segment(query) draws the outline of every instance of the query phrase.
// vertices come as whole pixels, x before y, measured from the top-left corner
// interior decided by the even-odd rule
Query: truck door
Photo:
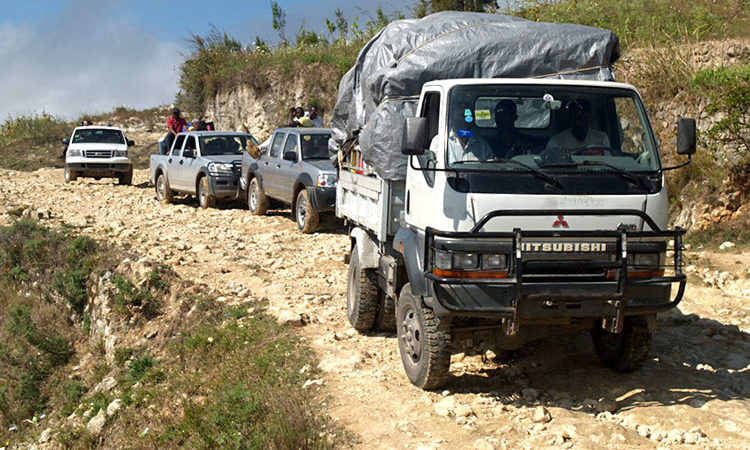
[[[174,142],[167,159],[167,177],[171,188],[181,190],[184,188],[179,177],[179,173],[180,163],[182,159],[182,149],[185,139],[185,135],[178,135]]]
[[[280,198],[279,179],[280,160],[281,160],[283,147],[287,134],[283,132],[277,132],[274,136],[267,156],[259,165],[259,169],[261,173],[263,191],[268,195],[275,198]]]
[[[288,135],[279,163],[279,182],[280,194],[283,200],[292,203],[293,197],[294,184],[300,172],[300,147],[299,142],[300,136],[294,133]]]
[[[435,202],[441,202],[443,196],[435,193],[436,172],[429,169],[434,169],[438,160],[442,160],[440,153],[445,151],[445,140],[443,131],[446,127],[440,113],[441,109],[441,91],[426,91],[419,112],[419,117],[426,117],[428,121],[427,139],[425,145],[431,148],[426,148],[423,155],[413,158],[413,164],[423,170],[407,169],[406,192],[406,220],[408,224],[413,225],[420,229],[425,229],[433,218],[436,208]]]
[[[190,150],[195,157],[182,157],[178,170],[179,183],[192,193],[195,193],[195,178],[200,167],[199,163],[197,143],[197,140],[195,136],[186,136],[183,152],[183,155]]]

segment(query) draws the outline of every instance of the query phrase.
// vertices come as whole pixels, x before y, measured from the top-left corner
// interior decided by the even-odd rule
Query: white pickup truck
[[[467,341],[509,351],[540,337],[573,332],[591,332],[596,352],[605,365],[617,371],[635,370],[647,359],[658,312],[677,306],[683,296],[687,277],[682,272],[682,229],[669,230],[665,171],[678,167],[665,167],[641,97],[632,85],[596,80],[600,73],[607,77],[608,69],[599,62],[588,79],[530,78],[459,78],[423,82],[418,98],[397,92],[379,104],[367,126],[340,146],[336,211],[350,226],[351,248],[346,306],[349,320],[357,330],[396,328],[402,362],[409,380],[418,387],[435,390],[449,381],[450,354]],[[466,42],[502,51],[506,36],[518,26],[525,32],[509,45],[553,45],[549,39],[533,40],[535,33],[556,35],[562,25],[521,22],[477,15],[453,15],[443,22],[433,17],[428,25],[444,33],[446,53],[465,50],[460,32],[467,33]],[[366,79],[367,61],[358,61],[350,80],[357,80],[366,96],[383,79],[386,91],[396,85],[385,71],[392,67],[400,87],[414,81],[408,71],[419,64],[432,71],[431,59],[418,60],[420,47],[392,50],[404,55],[395,64],[381,54],[385,51],[370,43],[367,47],[378,56],[377,63],[385,67],[370,85]],[[560,65],[594,53],[577,48],[551,47],[543,60],[528,52],[529,65],[548,60],[551,66],[535,69],[543,73],[566,73]],[[602,31],[583,27],[564,30],[571,40],[593,36],[591,47],[612,48],[617,39]],[[695,120],[679,119],[677,153],[690,156],[695,152]],[[341,88],[334,116],[354,123],[359,91],[351,95]],[[515,49],[507,71],[491,68],[491,73],[519,72],[528,65]],[[389,146],[373,149],[400,129],[404,132]],[[473,40],[477,32],[489,39],[496,34],[499,43]],[[402,29],[395,27],[394,38],[410,43]],[[433,37],[427,57],[441,54]],[[480,69],[466,56],[468,74]]]
[[[132,183],[133,167],[128,155],[128,148],[135,145],[133,141],[127,139],[123,131],[116,127],[90,126],[84,126],[75,128],[70,139],[63,139],[63,143],[67,146],[65,157],[65,182],[75,181],[79,177],[92,177],[96,179],[107,177],[117,177],[120,185],[128,185]]]

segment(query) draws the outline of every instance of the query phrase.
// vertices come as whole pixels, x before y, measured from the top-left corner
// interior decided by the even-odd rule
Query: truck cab
[[[348,296],[348,318],[359,329],[370,327],[376,314],[394,315],[403,365],[411,382],[422,388],[437,388],[446,383],[451,354],[457,342],[492,342],[496,348],[513,349],[540,337],[576,331],[590,331],[597,353],[606,365],[620,372],[636,369],[648,356],[656,313],[677,306],[683,295],[686,279],[682,271],[682,229],[669,230],[665,172],[676,167],[665,167],[641,97],[633,86],[612,82],[509,78],[440,80],[423,84],[416,116],[406,119],[402,151],[408,158],[405,181],[360,178],[344,166],[339,181],[338,214],[351,223],[353,245]],[[695,150],[695,121],[680,119],[678,153],[690,156]],[[366,185],[375,193],[369,209],[362,202]],[[356,161],[356,148],[346,154]]]

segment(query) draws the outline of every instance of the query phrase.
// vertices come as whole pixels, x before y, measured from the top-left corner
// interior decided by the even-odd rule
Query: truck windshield
[[[300,133],[300,139],[302,150],[302,156],[303,160],[326,159],[330,158],[328,151],[328,142],[331,136],[330,134],[308,134]]]
[[[582,175],[608,173],[612,176],[632,178],[631,174],[650,174],[661,167],[654,139],[642,103],[636,93],[630,90],[603,87],[508,85],[472,85],[453,88],[450,95],[449,125],[446,160],[449,167],[459,169],[530,172],[532,168],[549,174]]]
[[[241,155],[243,151],[247,150],[248,141],[251,146],[257,147],[259,145],[255,139],[250,135],[214,135],[210,136],[201,136],[200,139],[201,156],[224,155]]]
[[[113,129],[85,128],[87,129],[79,129],[75,131],[72,141],[74,143],[99,143],[122,144],[126,144],[126,142],[122,131]]]

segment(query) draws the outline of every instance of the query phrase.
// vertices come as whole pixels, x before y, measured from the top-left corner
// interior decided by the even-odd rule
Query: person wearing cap
[[[592,149],[590,154],[604,154],[605,149],[611,146],[608,136],[603,132],[590,127],[591,103],[585,99],[578,99],[570,102],[564,107],[569,115],[571,122],[571,127],[551,137],[546,148],[558,147],[573,152],[591,146],[596,146],[607,147],[599,149]]]
[[[448,160],[449,164],[460,162],[476,162],[494,159],[494,153],[488,142],[483,138],[475,134],[473,115],[470,115],[471,109],[471,105],[466,105],[452,112],[451,113],[450,127],[448,139]],[[433,153],[438,151],[438,134],[433,139],[430,145],[430,149]]]
[[[168,133],[166,137],[166,152],[168,152],[171,148],[174,140],[179,133],[183,131],[183,129],[187,130],[187,121],[181,117],[181,113],[178,107],[172,110],[172,115],[168,118],[167,123]]]
[[[496,158],[505,159],[521,154],[527,153],[532,149],[532,144],[529,139],[518,131],[515,127],[515,122],[517,119],[517,107],[514,101],[510,99],[503,99],[498,102],[494,109],[494,116],[497,132],[496,136],[491,142]]]

